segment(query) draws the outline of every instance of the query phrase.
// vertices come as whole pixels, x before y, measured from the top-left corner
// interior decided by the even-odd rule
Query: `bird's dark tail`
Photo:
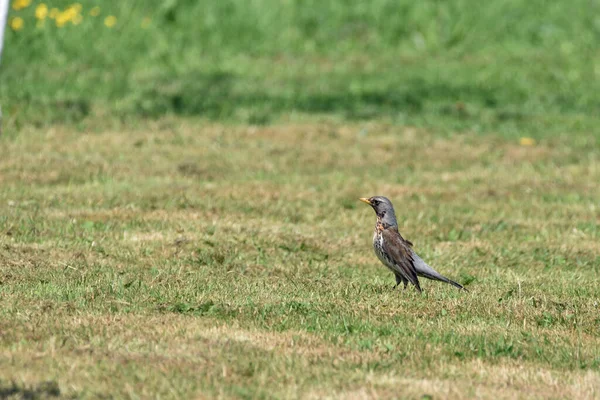
[[[448,283],[458,288],[463,290],[468,291],[464,286],[456,282],[451,280],[440,274],[436,271],[430,266],[421,259],[417,254],[413,252],[413,262],[418,276],[424,277],[432,280],[436,280]]]
[[[429,274],[426,272],[420,272],[422,273],[418,273],[418,275],[432,280],[436,280],[444,282],[452,285],[460,289],[464,290],[468,292],[468,290],[462,285],[456,282],[445,277],[438,273],[435,275]]]

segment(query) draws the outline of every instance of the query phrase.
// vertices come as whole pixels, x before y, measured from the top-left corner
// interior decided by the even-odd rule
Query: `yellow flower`
[[[522,137],[521,139],[520,137],[519,144],[522,146],[528,147],[533,146],[537,143],[536,142],[533,138],[526,137]]]
[[[82,16],[80,15],[78,10],[81,10],[81,6],[77,3],[68,7],[62,12],[58,12],[55,18],[56,20],[56,25],[59,27],[63,27],[66,23],[70,21],[75,25],[78,25],[82,20]],[[52,16],[52,11],[51,14]]]
[[[144,29],[149,27],[151,23],[151,18],[149,17],[144,17],[142,20],[141,25],[142,29],[143,27]]]
[[[60,13],[59,9],[55,8],[52,8],[49,13],[49,18],[54,19],[60,14]]]
[[[71,21],[76,17],[74,16],[78,15],[76,11],[72,8],[67,8],[64,12],[64,13],[70,22]]]
[[[104,23],[107,27],[111,28],[116,25],[117,21],[117,19],[115,16],[109,15],[111,16],[106,17],[104,21]]]
[[[24,25],[24,20],[20,17],[15,17],[10,20],[9,24],[12,30],[13,29],[14,31],[18,31],[22,29]]]
[[[98,16],[100,13],[100,7],[96,6],[90,10],[90,15],[93,16]]]
[[[15,10],[19,10],[23,9],[27,7],[31,4],[31,0],[14,0],[12,6],[13,9]]]
[[[39,20],[44,20],[48,15],[48,8],[46,4],[42,3],[41,3],[36,7],[35,12],[35,17]]]
[[[60,12],[56,17],[56,26],[59,27],[63,27],[71,18],[70,14],[67,12]]]

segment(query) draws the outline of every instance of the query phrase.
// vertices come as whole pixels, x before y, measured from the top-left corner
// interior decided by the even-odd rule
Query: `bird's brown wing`
[[[402,239],[408,246],[412,247],[414,246],[413,243],[408,240],[405,239],[399,234]]]
[[[420,291],[421,291],[410,247],[409,242],[405,241],[397,231],[391,228],[382,230],[383,240],[383,249],[391,258],[399,273],[415,286]]]

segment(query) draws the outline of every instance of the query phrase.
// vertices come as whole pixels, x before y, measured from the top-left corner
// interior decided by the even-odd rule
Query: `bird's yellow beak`
[[[371,203],[369,199],[367,198],[359,198],[359,200],[368,204],[371,205]]]

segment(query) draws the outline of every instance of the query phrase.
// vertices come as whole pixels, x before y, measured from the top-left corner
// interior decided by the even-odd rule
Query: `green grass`
[[[423,130],[378,123],[341,124],[327,123],[251,127],[211,124],[199,119],[166,118],[132,127],[86,134],[73,127],[29,128],[0,142],[0,249],[0,393],[24,397],[196,397],[277,398],[318,397],[494,398],[535,397],[597,398],[600,381],[599,257],[597,253],[600,158],[594,139],[553,137],[526,148],[499,135],[483,137],[474,133],[448,136]],[[442,273],[468,285],[469,294],[437,282],[423,281],[424,294],[392,289],[394,278],[377,260],[370,245],[375,216],[357,197],[384,193],[395,203],[403,235],[414,242],[418,252]]]
[[[598,39],[597,6],[587,0],[564,3],[515,0],[483,5],[475,0],[447,2],[378,0],[367,3],[358,0],[329,2],[264,0],[244,2],[230,0],[198,2],[182,1],[124,3],[113,0],[101,2],[101,16],[89,17],[90,3],[83,4],[83,23],[58,28],[48,19],[43,29],[35,29],[34,6],[10,14],[25,19],[25,27],[16,33],[9,29],[0,78],[0,101],[7,115],[4,128],[16,134],[24,125],[47,126],[59,122],[93,127],[85,121],[96,120],[109,125],[172,114],[254,124],[271,124],[289,120],[296,121],[323,115],[359,121],[381,119],[400,125],[413,125],[447,132],[466,131],[502,134],[509,137],[556,135],[595,132],[598,125]],[[102,24],[108,14],[116,15],[118,23],[112,30]],[[58,1],[51,4],[62,9],[70,2]],[[144,30],[140,27],[145,17],[152,21]]]
[[[48,18],[43,28],[35,28],[36,2],[9,15],[24,19],[23,30],[8,29],[0,73],[0,101],[3,113],[0,162],[0,397],[22,398],[495,398],[597,398],[600,385],[599,209],[600,151],[598,147],[599,33],[597,5],[584,0],[569,3],[515,0],[483,5],[473,0],[453,1],[210,1],[120,2],[111,0],[98,3],[102,14],[90,17],[91,3],[82,4],[82,24],[58,27]],[[469,293],[432,281],[423,281],[424,294],[393,289],[394,279],[373,254],[370,241],[376,216],[357,198],[380,194],[393,200],[403,233],[424,259],[445,275],[468,286]],[[103,25],[108,14],[118,18],[113,29]],[[69,1],[48,4],[64,10]]]

